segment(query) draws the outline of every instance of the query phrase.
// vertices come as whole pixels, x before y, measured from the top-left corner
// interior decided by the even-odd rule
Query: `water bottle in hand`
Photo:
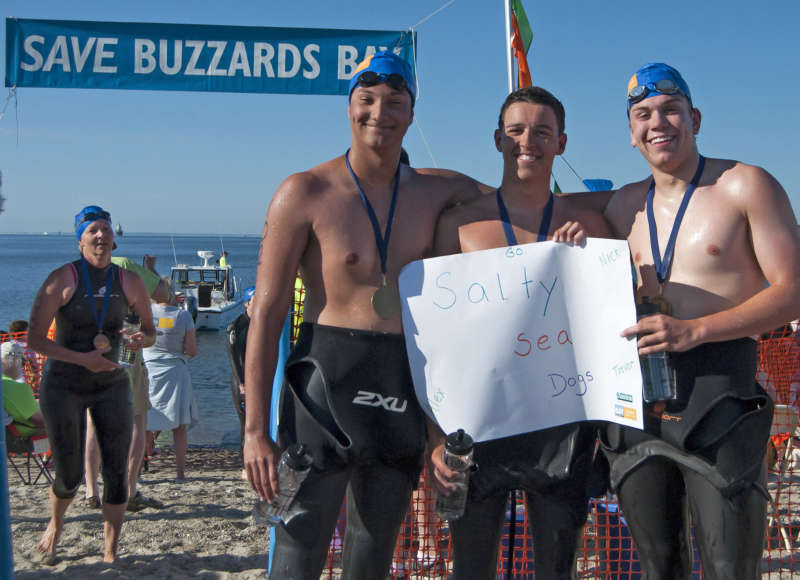
[[[271,503],[265,500],[258,501],[254,508],[254,516],[257,522],[264,523],[274,526],[285,521],[289,509],[303,482],[310,471],[313,459],[303,444],[294,444],[285,450],[281,456],[278,466],[278,477],[280,492],[277,498]]]
[[[470,471],[473,467],[473,439],[460,428],[457,432],[452,433],[447,436],[443,453],[444,463],[451,469],[460,473],[450,482],[455,484],[457,488],[448,495],[436,494],[435,509],[441,519],[449,521],[457,519],[463,515],[466,504]]]
[[[676,374],[670,360],[669,353],[662,351],[640,356],[642,376],[642,387],[643,399],[645,403],[650,403],[675,399],[677,395]],[[641,319],[661,312],[660,307],[645,296],[637,307],[637,319]]]
[[[136,357],[136,352],[128,348],[132,335],[139,331],[141,327],[139,316],[135,312],[130,312],[125,318],[123,322],[122,332],[121,336],[122,340],[118,362],[122,367],[130,367],[135,363]]]

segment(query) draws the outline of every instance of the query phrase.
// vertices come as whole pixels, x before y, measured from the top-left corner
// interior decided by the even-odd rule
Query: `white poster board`
[[[479,442],[583,420],[606,420],[642,429],[641,373],[634,339],[623,339],[619,332],[636,321],[628,247],[625,241],[592,238],[582,248],[550,241],[415,261],[405,267],[399,277],[404,332],[417,397],[425,410],[446,433],[462,427]]]

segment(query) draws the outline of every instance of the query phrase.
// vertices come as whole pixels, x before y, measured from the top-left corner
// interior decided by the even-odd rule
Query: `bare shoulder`
[[[313,210],[314,205],[324,198],[326,193],[331,191],[341,179],[338,165],[343,165],[338,158],[326,162],[311,169],[293,174],[284,179],[273,195],[269,205],[268,214],[283,219],[290,216],[296,221],[303,216],[309,216]]]
[[[646,192],[650,182],[650,177],[643,180],[625,185],[619,189],[611,196],[605,209],[604,214],[617,236],[623,238],[627,238],[629,234],[636,214],[643,206]]]
[[[781,203],[788,198],[785,191],[778,181],[768,172],[763,168],[738,161],[722,159],[707,159],[707,166],[714,185],[719,187],[723,194],[730,198],[731,202],[736,204],[744,210],[766,203]]]
[[[57,268],[50,273],[45,281],[45,285],[51,285],[60,289],[73,287],[77,284],[75,278],[77,273],[74,267],[70,262]]]
[[[67,303],[74,292],[77,285],[76,275],[78,275],[71,263],[67,263],[50,272],[40,288],[34,302],[34,308],[31,310],[42,308],[45,303],[52,304],[59,306]]]

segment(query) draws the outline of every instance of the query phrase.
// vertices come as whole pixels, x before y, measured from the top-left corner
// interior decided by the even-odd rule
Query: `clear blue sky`
[[[73,215],[84,204],[100,203],[130,232],[259,234],[272,193],[284,177],[342,153],[349,142],[345,97],[175,92],[20,88],[18,127],[13,102],[0,122],[0,166],[4,179],[5,212],[0,217],[0,233],[71,230]],[[610,178],[618,185],[647,176],[647,165],[629,143],[624,101],[626,82],[636,67],[656,59],[676,66],[687,80],[703,119],[698,145],[705,155],[738,159],[765,167],[786,187],[796,212],[800,205],[797,147],[791,135],[800,135],[797,101],[800,67],[796,40],[800,3],[784,0],[757,3],[731,0],[652,2],[542,2],[523,0],[535,35],[529,56],[535,82],[555,93],[566,104],[568,141],[565,157],[583,178]],[[456,169],[493,185],[499,181],[502,162],[491,141],[498,110],[507,90],[502,0],[459,0],[418,27],[420,90],[415,119],[405,141],[414,166],[433,166],[419,129],[426,137],[438,166]],[[4,0],[1,15],[23,18],[368,29],[407,29],[441,6],[445,0],[389,2],[311,0],[306,2],[141,0],[134,2]],[[579,182],[560,159],[553,169],[564,190],[579,190]]]

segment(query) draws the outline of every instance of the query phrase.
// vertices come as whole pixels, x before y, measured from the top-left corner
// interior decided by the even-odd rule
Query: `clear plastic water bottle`
[[[644,403],[650,403],[675,399],[677,394],[675,370],[671,364],[668,352],[663,351],[641,356],[640,357],[643,384],[642,388]],[[637,320],[660,313],[659,305],[649,301],[647,297],[643,297],[641,304],[637,304]]]
[[[473,440],[462,428],[447,436],[443,453],[443,461],[451,469],[459,473],[451,482],[457,487],[449,495],[437,494],[435,504],[435,509],[441,519],[449,521],[457,519],[463,515],[466,504],[470,471],[473,467]]]
[[[282,453],[278,466],[278,476],[280,492],[277,498],[271,503],[265,500],[258,501],[254,508],[254,514],[256,521],[274,526],[285,521],[287,513],[303,482],[310,471],[314,459],[303,444],[293,444]]]
[[[123,322],[122,333],[121,337],[122,339],[118,363],[124,367],[130,367],[136,362],[136,351],[131,350],[128,346],[130,342],[130,338],[134,333],[139,332],[141,326],[139,316],[134,312],[129,312]]]

